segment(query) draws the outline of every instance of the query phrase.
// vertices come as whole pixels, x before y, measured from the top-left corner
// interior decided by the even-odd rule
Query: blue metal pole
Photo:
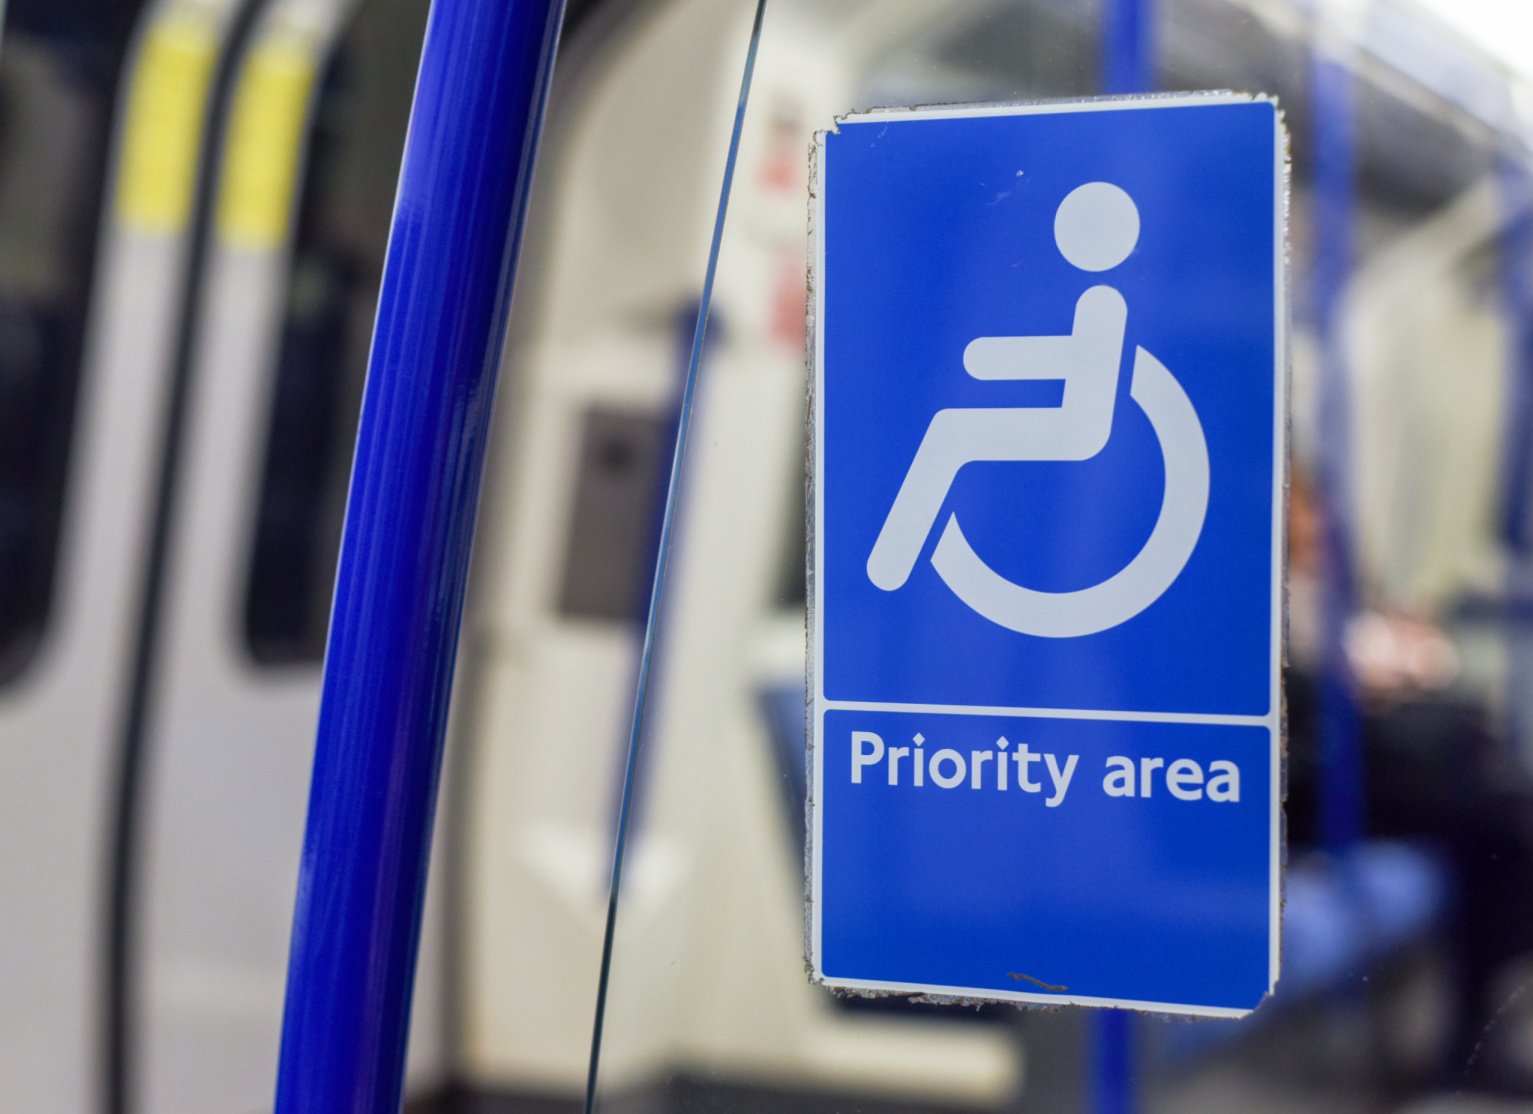
[[[1155,14],[1153,0],[1108,0],[1104,8],[1101,62],[1104,92],[1111,94],[1128,94],[1152,92],[1156,89],[1154,25]]]
[[[563,10],[563,0],[435,0],[427,27],[382,286],[341,550],[293,932],[276,1102],[276,1114],[392,1114],[400,1109],[409,1012],[441,755],[491,404],[541,124]]]
[[[1360,717],[1354,678],[1346,652],[1346,630],[1359,605],[1353,527],[1356,520],[1352,479],[1352,407],[1341,310],[1353,267],[1355,196],[1355,89],[1348,64],[1318,48],[1312,63],[1314,191],[1312,313],[1320,354],[1317,429],[1317,488],[1321,496],[1323,578],[1321,603],[1323,640],[1320,685],[1320,826],[1322,843],[1331,851],[1344,851],[1362,837],[1364,817],[1363,764]]]
[[[1107,0],[1103,12],[1101,67],[1104,92],[1117,95],[1153,92],[1157,86],[1155,70],[1154,0]],[[1138,1090],[1135,1066],[1135,1016],[1124,1011],[1100,1010],[1093,1017],[1091,1069],[1092,1075],[1091,1107],[1094,1114],[1131,1114],[1137,1107]]]
[[[1506,705],[1513,738],[1523,745],[1529,730],[1529,704],[1524,689],[1533,667],[1523,614],[1533,570],[1533,450],[1533,170],[1522,147],[1508,141],[1498,153],[1496,166],[1504,224],[1499,245],[1499,276],[1506,337],[1506,402],[1504,406],[1500,522],[1506,557],[1505,587],[1507,614],[1505,642],[1507,650]]]
[[[1123,1011],[1104,1010],[1096,1012],[1091,1055],[1094,1085],[1091,1106],[1093,1114],[1130,1114],[1138,1107],[1134,1052],[1133,1029],[1134,1015]]]

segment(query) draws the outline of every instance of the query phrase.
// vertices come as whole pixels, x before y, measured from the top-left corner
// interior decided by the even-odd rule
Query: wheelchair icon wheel
[[[1199,541],[1206,514],[1209,492],[1209,459],[1203,427],[1183,388],[1161,362],[1143,348],[1136,348],[1130,396],[1148,418],[1159,443],[1164,463],[1164,493],[1158,519],[1143,547],[1125,567],[1103,582],[1084,589],[1062,592],[1037,591],[1016,584],[992,570],[973,550],[954,516],[950,514],[930,561],[948,588],[968,607],[991,622],[1022,634],[1054,638],[1078,637],[1108,630],[1138,615],[1158,599],[1177,579]]]

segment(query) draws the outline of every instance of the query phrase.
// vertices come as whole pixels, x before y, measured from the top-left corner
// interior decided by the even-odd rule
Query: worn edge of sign
[[[1043,98],[1026,98],[973,102],[922,103],[914,105],[881,105],[852,110],[835,116],[831,127],[816,133],[816,144],[827,134],[839,134],[839,125],[871,123],[920,117],[937,119],[967,116],[1044,114],[1073,109],[1108,111],[1167,106],[1167,102],[1186,102],[1189,107],[1241,103],[1268,103],[1273,105],[1280,121],[1286,119],[1276,95],[1233,89],[1209,89],[1205,90],[1167,90],[1128,95],[1101,95]],[[1284,175],[1285,184],[1287,179],[1286,123],[1284,123],[1285,146]]]
[[[815,972],[814,956],[816,901],[814,859],[818,844],[815,828],[817,779],[815,766],[818,754],[817,731],[818,656],[816,652],[818,593],[816,567],[818,551],[816,461],[818,451],[817,412],[820,400],[816,385],[819,371],[818,264],[823,232],[819,220],[822,152],[827,131],[815,131],[808,150],[805,280],[805,440],[804,466],[805,566],[805,794],[803,856],[804,927],[802,956],[806,975],[812,984],[824,985]]]
[[[1290,616],[1288,528],[1291,498],[1293,425],[1291,320],[1292,312],[1292,139],[1284,111],[1275,96],[1262,98],[1274,105],[1279,187],[1275,217],[1279,226],[1275,266],[1282,268],[1275,286],[1278,302],[1275,325],[1277,343],[1281,346],[1274,373],[1282,377],[1277,393],[1281,411],[1276,420],[1276,462],[1279,497],[1274,536],[1274,568],[1277,575],[1278,643],[1274,650],[1277,661],[1271,713],[1275,716],[1275,734],[1273,782],[1277,796],[1273,866],[1277,921],[1271,948],[1269,989],[1252,1010],[1258,1009],[1273,997],[1281,976],[1284,944],[1282,929],[1287,898],[1288,828],[1289,723],[1286,686]]]
[[[848,986],[829,982],[815,967],[817,815],[818,707],[819,664],[817,464],[819,449],[818,425],[821,325],[817,308],[824,232],[820,218],[825,139],[843,124],[876,122],[882,118],[993,113],[1010,109],[1046,111],[1082,107],[1155,107],[1157,102],[1184,101],[1194,104],[1265,103],[1273,105],[1276,177],[1274,266],[1280,271],[1275,280],[1274,442],[1274,546],[1275,674],[1271,696],[1275,738],[1272,748],[1275,838],[1272,865],[1276,912],[1270,947],[1268,988],[1250,1010],[1202,1015],[1127,1003],[1105,1007],[1190,1023],[1250,1016],[1273,996],[1281,974],[1288,851],[1288,713],[1285,683],[1289,626],[1287,526],[1291,496],[1292,388],[1290,330],[1292,295],[1292,141],[1285,113],[1276,95],[1227,90],[1167,91],[1125,96],[1104,96],[876,107],[836,115],[830,128],[815,132],[808,150],[807,228],[805,270],[805,583],[805,790],[803,963],[807,979],[841,997],[871,999],[901,997],[915,1003],[976,1008],[994,1004],[1053,1012],[1078,1003],[1043,998],[940,993]],[[1045,985],[1023,973],[1012,977]]]

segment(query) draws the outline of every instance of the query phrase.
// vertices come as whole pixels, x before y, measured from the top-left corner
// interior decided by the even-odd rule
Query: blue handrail
[[[277,1114],[392,1114],[400,1109],[410,1004],[441,755],[491,404],[564,0],[434,0],[426,33],[382,285],[339,564],[292,941],[276,1103]]]
[[[1100,58],[1103,92],[1114,95],[1148,93],[1156,90],[1155,0],[1110,0],[1103,10],[1102,49]]]
[[[1100,60],[1103,91],[1114,95],[1150,93],[1156,91],[1155,0],[1111,0],[1104,6]],[[1139,1088],[1135,1062],[1136,1028],[1134,1015],[1122,1011],[1100,1010],[1094,1015],[1092,1029],[1091,1068],[1091,1109],[1094,1114],[1132,1114],[1137,1109]]]
[[[1359,605],[1354,534],[1355,512],[1351,455],[1353,443],[1352,403],[1343,324],[1344,300],[1353,268],[1356,194],[1355,79],[1347,61],[1332,56],[1324,46],[1316,46],[1312,62],[1314,219],[1311,310],[1320,354],[1316,450],[1316,480],[1321,503],[1323,577],[1322,592],[1322,655],[1320,681],[1320,832],[1323,845],[1341,853],[1362,837],[1364,813],[1361,724],[1354,679],[1346,652],[1346,630]]]
[[[1502,616],[1506,624],[1507,680],[1504,691],[1512,737],[1520,743],[1528,737],[1531,718],[1525,683],[1533,668],[1533,647],[1515,619],[1518,601],[1526,597],[1533,574],[1533,167],[1521,142],[1504,140],[1495,160],[1503,222],[1499,245],[1499,283],[1506,338],[1505,392],[1500,488],[1500,533],[1506,557]]]
[[[1499,286],[1507,333],[1506,362],[1505,444],[1501,466],[1502,501],[1499,514],[1502,540],[1509,552],[1525,559],[1533,550],[1533,506],[1530,502],[1530,488],[1533,484],[1533,323],[1528,315],[1533,308],[1533,168],[1521,146],[1505,140],[1496,157],[1496,171],[1502,215],[1502,230],[1499,240]]]

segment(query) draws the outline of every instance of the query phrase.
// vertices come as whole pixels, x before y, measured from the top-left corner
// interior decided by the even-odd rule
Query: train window
[[[649,575],[652,565],[675,425],[668,417],[603,407],[590,409],[584,416],[559,608],[568,616],[629,621],[640,619],[649,598]]]
[[[323,76],[314,114],[304,180],[299,197],[244,611],[244,640],[255,661],[269,666],[322,660],[353,444],[400,158],[409,112],[411,83],[400,76],[415,72],[426,6],[416,0],[366,0]]]
[[[7,8],[0,64],[0,684],[24,672],[42,639],[56,586],[57,556],[103,194],[109,163],[113,106],[137,4],[131,3],[47,3],[13,0]]]
[[[794,474],[791,494],[791,503],[784,524],[780,570],[775,587],[774,598],[781,609],[800,612],[807,603],[807,567],[806,560],[808,529],[806,498],[807,492],[802,476]]]

